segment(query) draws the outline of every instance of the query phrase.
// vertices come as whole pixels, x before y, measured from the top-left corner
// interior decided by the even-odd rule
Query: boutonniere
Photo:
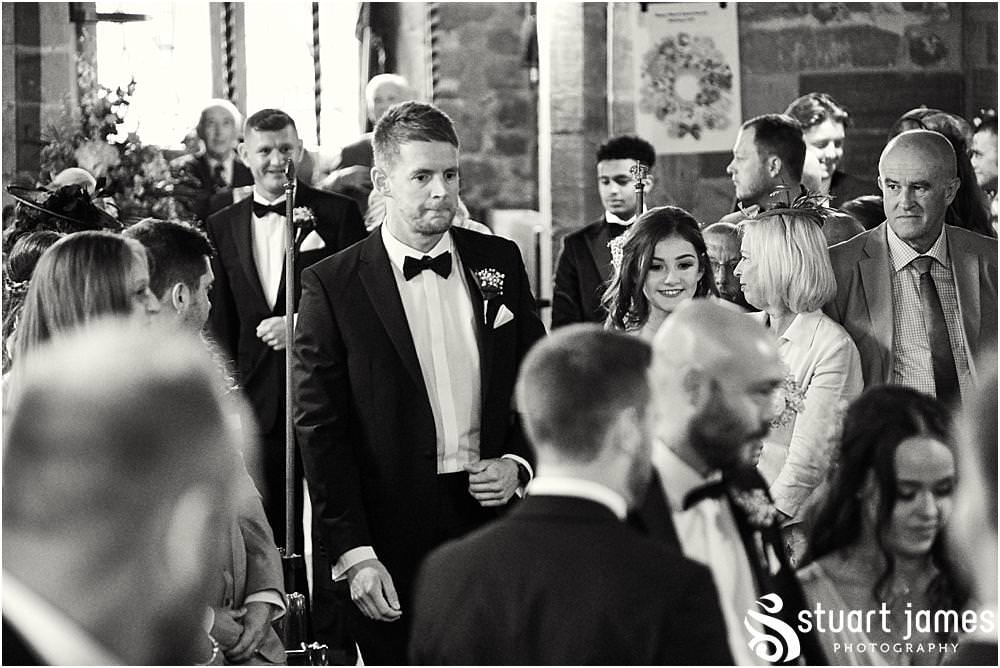
[[[783,381],[776,396],[776,416],[770,423],[772,428],[780,428],[794,421],[798,413],[805,409],[805,394],[800,386],[791,374],[787,374]]]
[[[733,490],[732,495],[733,501],[745,514],[750,524],[758,529],[765,529],[773,527],[778,516],[779,512],[767,495],[764,490],[757,488],[749,490]]]
[[[312,229],[315,225],[316,219],[311,207],[301,206],[293,208],[293,223],[306,229]]]
[[[503,295],[503,286],[505,275],[497,269],[491,268],[483,268],[472,272],[481,296],[484,302],[483,308],[484,314],[484,324],[488,324],[487,314],[489,303],[493,300]]]

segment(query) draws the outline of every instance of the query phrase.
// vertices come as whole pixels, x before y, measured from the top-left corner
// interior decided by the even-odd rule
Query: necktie
[[[934,378],[937,398],[948,404],[952,403],[959,395],[958,375],[956,369],[942,304],[930,269],[935,258],[927,256],[920,256],[911,262],[920,274],[919,289],[925,327],[931,352]]]
[[[446,278],[450,275],[452,266],[450,252],[444,252],[433,258],[426,255],[419,259],[408,256],[405,256],[403,270],[404,278],[408,281],[428,268],[444,278]]]
[[[220,163],[216,163],[213,168],[214,187],[217,189],[223,189],[229,187],[224,175],[224,166]]]
[[[726,484],[724,480],[717,480],[694,488],[685,495],[682,505],[682,510],[687,510],[703,500],[712,498],[717,499],[721,497],[725,494]]]
[[[253,214],[261,219],[270,213],[275,213],[284,216],[285,214],[285,201],[268,205],[255,201],[253,203]]]

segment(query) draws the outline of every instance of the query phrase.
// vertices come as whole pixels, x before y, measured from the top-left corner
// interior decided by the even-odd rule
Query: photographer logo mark
[[[773,615],[781,611],[783,606],[783,600],[776,594],[767,594],[760,597],[756,603],[767,615],[750,608],[744,618],[744,626],[751,635],[751,639],[748,643],[749,648],[760,659],[773,663],[782,663],[794,660],[801,655],[800,641],[794,629],[786,623]]]

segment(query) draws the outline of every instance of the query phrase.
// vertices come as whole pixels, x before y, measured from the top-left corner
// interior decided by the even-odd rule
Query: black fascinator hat
[[[95,230],[121,231],[124,227],[117,219],[95,205],[87,191],[78,184],[66,185],[55,190],[37,189],[12,184],[7,186],[7,192],[17,201],[13,225],[3,233],[3,251],[5,255],[18,239],[32,232],[43,230],[50,230],[67,234],[80,231]]]

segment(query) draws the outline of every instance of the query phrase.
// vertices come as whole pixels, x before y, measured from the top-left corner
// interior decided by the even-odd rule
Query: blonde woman
[[[769,485],[776,507],[793,523],[801,519],[806,502],[824,478],[834,452],[831,434],[842,411],[838,409],[861,393],[863,384],[859,353],[849,333],[822,312],[821,306],[835,295],[836,284],[822,228],[825,213],[817,207],[775,209],[741,223],[741,259],[735,270],[747,301],[762,311],[747,315],[758,319],[775,334],[788,374],[771,432],[764,442],[757,465]]]

